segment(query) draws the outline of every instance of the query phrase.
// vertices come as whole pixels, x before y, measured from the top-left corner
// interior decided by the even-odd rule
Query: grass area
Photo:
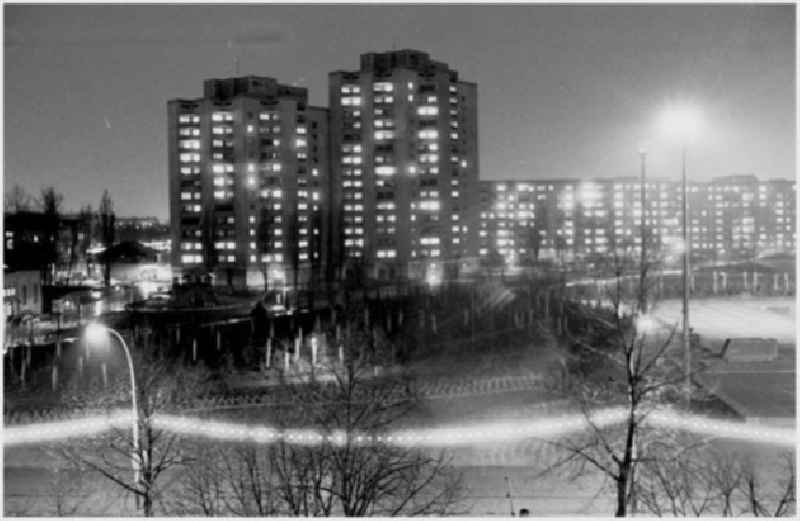
[[[756,417],[795,417],[795,408],[796,382],[794,373],[765,374],[753,373],[745,374],[714,375],[711,386],[715,386],[720,397],[741,409],[749,416]]]

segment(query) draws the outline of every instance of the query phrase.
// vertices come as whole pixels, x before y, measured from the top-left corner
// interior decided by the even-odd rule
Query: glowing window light
[[[417,114],[420,116],[434,116],[438,115],[439,111],[438,106],[432,105],[425,105],[417,108]]]
[[[418,131],[418,139],[438,139],[439,135],[438,130],[434,129],[425,129]]]
[[[395,86],[390,82],[378,82],[373,84],[373,92],[393,92]]]

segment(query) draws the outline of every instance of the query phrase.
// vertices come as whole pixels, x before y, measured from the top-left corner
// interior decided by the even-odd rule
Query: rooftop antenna
[[[234,73],[237,77],[239,74],[239,58],[235,51],[234,53]],[[233,49],[234,47],[234,41],[229,39],[226,45],[228,49]]]

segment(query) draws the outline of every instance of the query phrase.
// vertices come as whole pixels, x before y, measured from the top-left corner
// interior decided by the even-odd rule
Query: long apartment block
[[[613,178],[590,180],[481,181],[480,239],[479,256],[485,261],[502,258],[508,265],[525,265],[540,259],[569,260],[614,255],[634,255],[641,246],[641,218],[644,210],[644,233],[648,251],[666,261],[680,257],[683,250],[682,227],[682,187],[680,182],[661,179],[646,180],[644,207],[642,207],[640,178]],[[796,182],[784,179],[760,180],[750,174],[715,178],[708,182],[689,182],[688,187],[689,240],[692,259],[701,262],[749,260],[773,254],[794,253],[796,245]]]

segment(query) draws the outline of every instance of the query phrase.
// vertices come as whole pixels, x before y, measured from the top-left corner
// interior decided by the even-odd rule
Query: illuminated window
[[[395,139],[395,132],[392,130],[375,130],[374,133],[374,140],[380,140]]]
[[[232,121],[233,117],[232,113],[228,112],[214,112],[212,115],[212,121],[218,122],[225,121]]]
[[[202,263],[202,255],[182,255],[181,258],[181,262],[185,264],[193,264]]]
[[[396,174],[396,166],[377,166],[375,170],[376,175],[387,176],[391,176]]]
[[[421,106],[417,108],[417,114],[420,116],[434,116],[438,115],[439,109],[438,111],[438,106],[432,105],[427,105],[425,106]]]
[[[200,140],[194,139],[186,139],[178,141],[180,148],[189,149],[200,149]]]
[[[376,92],[392,92],[394,87],[392,83],[388,82],[379,82],[373,84],[373,91]]]
[[[423,201],[419,203],[419,209],[423,211],[438,211],[440,208],[440,204],[438,200],[429,201]]]

